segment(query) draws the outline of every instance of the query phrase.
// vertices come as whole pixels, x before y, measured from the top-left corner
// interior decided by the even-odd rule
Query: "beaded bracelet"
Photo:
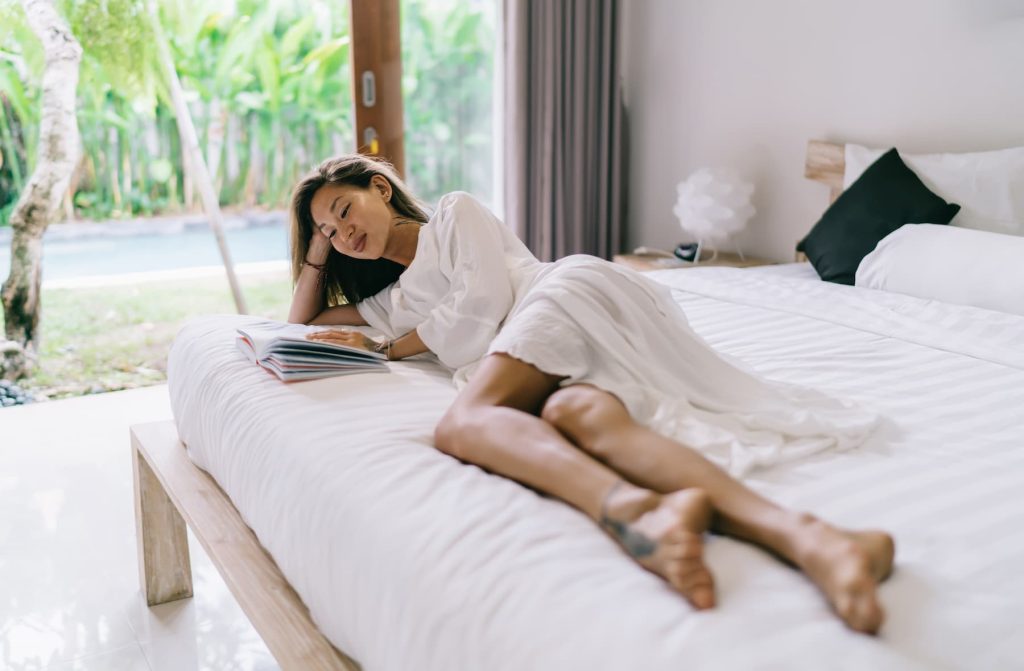
[[[392,340],[389,339],[377,345],[374,349],[378,354],[386,350],[386,357],[390,362],[391,358],[390,351],[391,353]]]
[[[326,263],[320,264],[313,263],[308,261],[304,260],[303,264],[312,267],[316,269],[320,272],[324,271],[326,267]]]

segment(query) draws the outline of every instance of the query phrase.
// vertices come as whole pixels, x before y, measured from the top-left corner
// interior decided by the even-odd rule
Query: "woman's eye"
[[[350,205],[349,205],[344,208],[344,209],[341,216],[344,219],[349,211]]]

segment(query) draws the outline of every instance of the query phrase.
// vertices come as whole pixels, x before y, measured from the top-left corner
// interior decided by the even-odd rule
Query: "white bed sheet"
[[[800,262],[786,263],[752,267],[748,269],[750,273],[757,274],[763,276],[786,277],[793,279],[820,280],[819,276],[813,267],[808,261]],[[707,269],[699,269],[703,272]]]
[[[193,460],[219,482],[306,604],[324,635],[371,670],[774,669],[1007,669],[1024,668],[1024,360],[1024,318],[820,282],[806,273],[710,268],[658,271],[651,276],[670,285],[697,331],[723,352],[738,357],[768,376],[860,400],[888,418],[869,444],[851,452],[826,454],[752,475],[747,483],[775,499],[845,525],[886,528],[897,537],[897,569],[880,593],[889,617],[878,639],[851,633],[838,622],[810,582],[758,549],[726,538],[709,537],[706,556],[717,580],[718,607],[697,614],[658,578],[640,568],[580,512],[508,480],[464,464],[430,447],[433,426],[455,394],[446,373],[428,359],[390,364],[394,375],[359,375],[285,386],[248,363],[233,348],[233,329],[245,317],[213,316],[189,323],[178,336],[169,358],[170,391],[178,428]]]

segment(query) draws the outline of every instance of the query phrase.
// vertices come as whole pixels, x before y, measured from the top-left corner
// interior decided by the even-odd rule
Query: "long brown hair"
[[[312,199],[317,190],[325,184],[340,184],[367,189],[374,175],[381,175],[390,183],[392,194],[389,202],[399,217],[423,224],[429,220],[421,204],[409,191],[391,164],[381,159],[359,154],[350,154],[324,160],[318,167],[301,179],[294,190],[291,201],[290,241],[293,285],[297,282],[305,260],[311,238],[316,229],[310,209]],[[327,259],[323,280],[327,305],[352,304],[375,294],[396,280],[406,267],[386,259],[360,259],[347,256],[332,249]]]

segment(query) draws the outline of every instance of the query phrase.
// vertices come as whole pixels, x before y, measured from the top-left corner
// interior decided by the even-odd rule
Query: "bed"
[[[190,322],[180,333],[169,356],[170,391],[176,422],[132,427],[141,579],[150,604],[191,595],[184,524],[191,526],[284,669],[507,669],[854,668],[858,669],[1023,668],[1024,648],[1016,633],[1024,618],[1024,392],[1024,317],[820,281],[806,262],[750,269],[716,268],[656,271],[649,276],[670,286],[696,330],[715,347],[775,379],[812,386],[857,400],[880,411],[887,419],[868,443],[850,452],[830,453],[753,474],[747,484],[787,506],[810,510],[839,525],[886,528],[897,541],[897,568],[879,592],[888,617],[877,639],[844,629],[812,585],[798,573],[750,545],[715,536],[708,539],[707,560],[717,580],[718,607],[698,614],[657,577],[641,569],[580,512],[532,490],[447,456],[429,445],[434,425],[456,393],[446,373],[428,356],[390,364],[392,375],[357,375],[284,386],[237,355],[231,335],[248,317],[214,316]],[[831,150],[811,146],[807,173]],[[817,177],[834,179],[835,163]]]

